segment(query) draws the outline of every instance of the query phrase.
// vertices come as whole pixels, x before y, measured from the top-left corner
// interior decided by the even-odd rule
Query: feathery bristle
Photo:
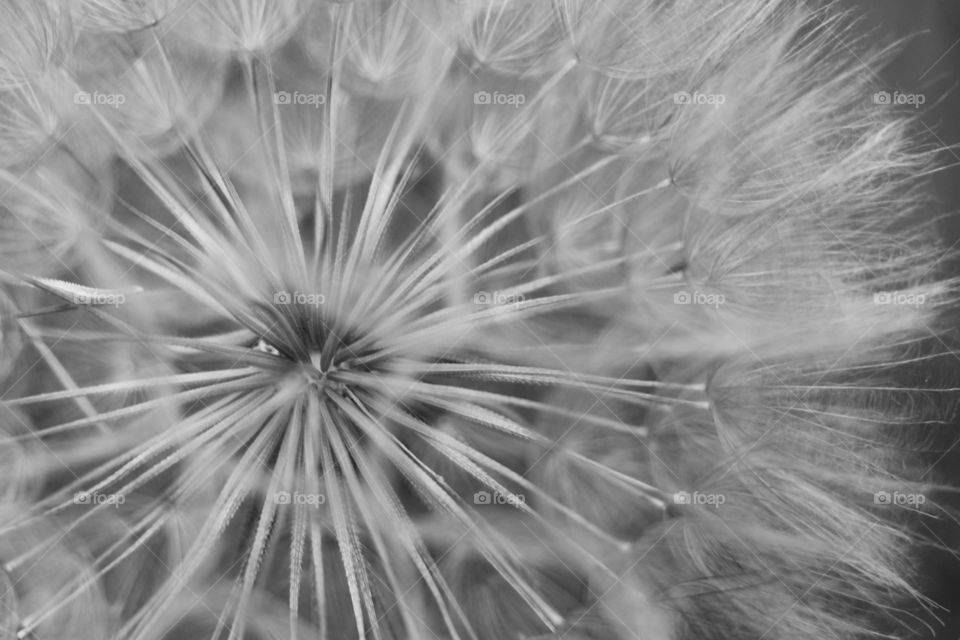
[[[498,640],[755,638],[787,640],[881,636],[915,626],[905,611],[930,609],[909,569],[917,547],[910,519],[938,514],[920,458],[927,434],[951,420],[956,390],[919,371],[951,352],[942,314],[953,306],[958,283],[944,275],[936,233],[915,221],[937,154],[917,144],[910,119],[873,102],[870,67],[890,58],[858,38],[847,16],[789,0],[712,4],[694,0],[582,0],[76,1],[67,10],[15,1],[0,47],[0,476],[0,638],[140,640],[282,638]]]

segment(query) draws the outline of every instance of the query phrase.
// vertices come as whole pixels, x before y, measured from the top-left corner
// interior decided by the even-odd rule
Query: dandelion
[[[58,153],[59,157],[50,156],[37,167],[22,173],[0,172],[0,191],[4,192],[1,223],[3,258],[0,262],[4,268],[40,276],[69,273],[90,256],[96,245],[95,230],[105,222],[114,192],[112,174],[102,169],[82,169],[69,157]]]
[[[58,140],[62,136],[64,119],[61,114],[53,108],[50,93],[47,86],[26,83],[18,87],[0,93],[0,115],[2,119],[0,126],[0,137],[6,149],[2,163],[3,168],[32,166],[49,150],[51,141]]]
[[[355,93],[385,97],[407,95],[428,86],[434,72],[442,74],[449,63],[453,43],[448,35],[449,27],[445,24],[449,10],[445,3],[432,0],[401,2],[393,0],[371,0],[356,4],[342,19],[342,35],[344,42],[343,83]]]
[[[161,156],[167,155],[166,148],[177,149],[181,143],[181,136],[191,136],[207,118],[219,102],[225,67],[221,61],[211,56],[194,53],[185,55],[166,51],[149,37],[141,41],[125,36],[112,39],[99,37],[88,54],[97,66],[79,74],[79,89],[94,112],[89,117],[106,121],[104,125],[116,128],[128,144],[138,147],[149,146],[151,152]]]
[[[261,0],[217,0],[207,3],[194,3],[186,5],[184,13],[172,15],[172,25],[161,25],[164,30],[169,29],[172,34],[178,34],[201,47],[246,56],[271,50],[289,38],[299,21],[307,13],[310,3],[299,0],[281,3],[272,3]]]
[[[180,6],[181,0],[81,0],[70,4],[74,24],[78,30],[94,33],[124,33],[155,26]]]
[[[519,2],[485,2],[463,3],[474,15],[468,17],[471,27],[464,32],[461,46],[478,67],[505,74],[516,75],[529,75],[534,68],[548,68],[551,57],[557,54],[563,41],[557,15],[551,6],[544,3],[523,1]]]
[[[0,7],[0,22],[3,26],[0,50],[0,90],[10,90],[39,79],[51,68],[61,62],[69,43],[69,16],[57,3],[44,0],[37,2],[11,0]]]
[[[0,509],[0,634],[5,638],[252,638],[647,639],[759,637],[788,640],[880,633],[908,606],[926,606],[909,570],[915,539],[906,515],[934,512],[917,442],[950,418],[954,392],[927,373],[947,340],[941,317],[955,296],[929,229],[911,222],[935,156],[912,145],[910,124],[869,105],[869,76],[860,65],[885,59],[854,42],[845,17],[777,0],[714,8],[701,2],[447,1],[266,2],[249,0],[116,2],[85,0],[71,4],[73,33],[55,15],[21,16],[23,38],[0,53],[0,137],[8,141],[0,158]]]

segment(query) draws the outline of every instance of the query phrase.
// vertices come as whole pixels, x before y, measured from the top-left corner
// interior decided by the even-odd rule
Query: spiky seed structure
[[[949,419],[940,402],[950,391],[915,373],[935,357],[928,344],[956,287],[937,270],[941,254],[929,230],[912,223],[934,155],[911,145],[909,123],[888,105],[873,104],[870,67],[886,59],[857,40],[846,18],[786,0],[715,4],[692,0],[571,0],[137,1],[81,0],[65,11],[45,1],[10,4],[0,45],[0,191],[2,410],[0,414],[0,638],[153,640],[257,638],[775,640],[867,637],[908,622],[898,608],[923,601],[910,578],[911,538],[903,514],[930,511],[916,434]]]

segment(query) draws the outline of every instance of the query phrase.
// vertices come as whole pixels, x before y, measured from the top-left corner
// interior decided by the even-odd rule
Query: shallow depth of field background
[[[888,68],[876,70],[878,83],[885,85],[888,92],[923,93],[927,100],[919,115],[919,128],[927,137],[927,142],[954,148],[943,154],[942,162],[950,165],[935,176],[934,183],[939,202],[930,212],[931,216],[943,216],[940,228],[953,257],[949,268],[954,275],[960,275],[960,260],[956,257],[960,246],[960,0],[840,0],[865,16],[864,27],[877,29],[877,38],[884,43],[909,37],[902,52]],[[939,613],[943,626],[935,625],[937,640],[960,640],[960,523],[944,521],[922,525],[933,538],[953,551],[930,551],[921,569],[926,582],[927,595],[945,609]],[[953,486],[960,487],[960,447],[955,447],[946,454],[931,454],[931,472],[949,480]],[[937,497],[960,512],[960,495]],[[931,633],[917,623],[917,638],[930,639]],[[956,325],[960,329],[960,312],[955,311]],[[960,355],[954,366],[960,371]]]

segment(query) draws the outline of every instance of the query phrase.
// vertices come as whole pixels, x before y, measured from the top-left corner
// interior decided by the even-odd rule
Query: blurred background
[[[947,246],[952,248],[952,257],[944,260],[944,267],[955,276],[960,276],[960,125],[960,0],[839,0],[842,4],[864,17],[863,26],[879,47],[904,39],[902,50],[887,68],[875,70],[878,90],[924,95],[925,103],[918,111],[918,132],[926,142],[949,149],[941,154],[941,169],[933,177],[936,202],[931,206],[930,215],[939,218],[938,224]],[[942,492],[936,501],[954,509],[953,515],[941,514],[937,519],[927,519],[919,523],[919,529],[941,548],[927,550],[919,568],[926,594],[935,604],[937,620],[925,619],[930,627],[916,620],[916,638],[943,640],[960,640],[960,523],[956,520],[960,510],[960,500],[956,494]],[[960,487],[960,448],[957,436],[960,424],[954,424],[938,433],[929,456],[930,478]],[[948,356],[942,363],[944,380],[960,380],[960,357]],[[960,312],[951,321],[955,329],[960,326]]]
[[[884,46],[903,40],[902,49],[894,61],[886,69],[871,69],[877,76],[878,87],[891,93],[923,94],[925,102],[919,109],[919,131],[927,136],[927,141],[942,146],[954,146],[953,150],[943,154],[942,163],[953,165],[935,174],[934,182],[940,204],[938,214],[960,213],[960,0],[841,0],[842,4],[864,17],[864,29],[871,31],[879,46]],[[960,239],[960,215],[946,215],[941,227],[950,245]]]

